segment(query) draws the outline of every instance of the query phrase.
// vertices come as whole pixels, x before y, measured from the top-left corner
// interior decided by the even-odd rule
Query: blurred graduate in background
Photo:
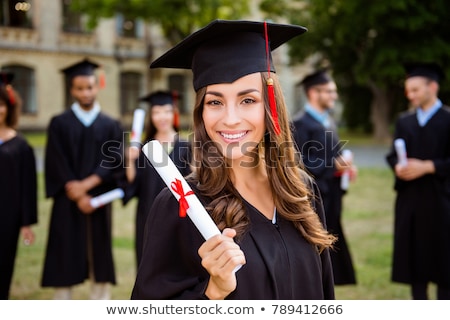
[[[394,187],[396,192],[392,276],[393,281],[410,285],[413,299],[429,299],[428,289],[431,282],[437,285],[437,299],[450,300],[450,158],[450,108],[439,99],[439,86],[445,75],[441,67],[434,63],[406,63],[404,84],[406,96],[413,109],[400,114],[395,125],[394,141],[403,138],[407,157],[406,164],[400,163],[394,142],[386,158],[395,175]]]
[[[55,299],[72,299],[72,286],[82,283],[89,278],[92,282],[90,299],[110,299],[110,284],[116,284],[116,279],[112,251],[112,207],[110,203],[96,209],[90,203],[91,198],[115,188],[123,181],[125,174],[122,162],[123,149],[122,142],[123,131],[119,122],[103,113],[97,100],[98,81],[94,72],[99,65],[86,59],[62,70],[70,83],[70,93],[75,100],[68,110],[52,118],[48,127],[45,154],[45,172],[46,196],[53,199],[53,201],[42,280],[42,287],[55,287]]]
[[[189,141],[181,138],[179,134],[179,123],[177,103],[179,99],[178,93],[169,91],[156,91],[140,98],[140,101],[146,102],[148,106],[146,120],[144,125],[145,129],[144,143],[156,139],[162,144],[169,156],[182,174],[184,176],[188,175],[191,171],[190,163],[191,159],[191,151]],[[125,190],[124,204],[126,204],[134,197],[138,197],[135,225],[135,253],[138,266],[141,259],[143,244],[145,223],[151,207],[155,198],[166,185],[141,150],[142,144],[133,145],[133,142],[128,149],[127,154],[126,176],[129,184]]]
[[[36,162],[33,149],[24,138],[15,129],[19,119],[21,103],[21,99],[12,86],[13,74],[0,71],[0,201],[2,207],[0,211],[0,299],[4,300],[8,299],[13,273],[18,244],[20,234],[25,245],[33,244],[35,236],[31,226],[37,223],[37,187]]]

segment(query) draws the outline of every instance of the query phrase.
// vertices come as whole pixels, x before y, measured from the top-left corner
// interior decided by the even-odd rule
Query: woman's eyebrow
[[[240,96],[248,94],[254,92],[259,92],[259,90],[251,88],[238,92],[238,94],[236,95]],[[213,91],[207,91],[205,95],[207,95],[209,94],[221,97],[223,97],[223,94],[221,92]]]

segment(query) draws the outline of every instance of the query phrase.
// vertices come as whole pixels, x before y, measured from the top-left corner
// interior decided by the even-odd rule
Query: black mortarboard
[[[438,64],[434,63],[406,63],[404,67],[406,74],[406,78],[417,76],[425,77],[434,81],[438,82],[445,77],[444,72]]]
[[[271,72],[275,72],[270,52],[294,37],[302,34],[308,30],[302,26],[267,23],[267,32],[270,50],[266,50],[265,29],[264,22],[238,20],[234,21],[224,20],[215,20],[203,28],[195,32],[183,40],[152,63],[149,68],[171,68],[192,69],[194,79],[193,82],[195,91],[210,84],[225,83],[230,83],[245,75],[257,72],[269,71],[269,63]]]
[[[0,85],[6,85],[11,84],[12,81],[14,77],[14,74],[10,72],[2,71],[0,71]]]
[[[326,84],[332,81],[333,81],[326,69],[321,69],[304,77],[304,79],[300,82],[303,86],[305,91],[314,86]]]
[[[94,75],[95,69],[99,67],[99,64],[92,62],[86,58],[80,62],[74,64],[61,70],[64,73],[70,78],[81,75],[83,76],[87,76]]]
[[[174,104],[174,96],[172,92],[166,91],[156,91],[140,98],[139,97],[139,101],[144,101],[149,103],[151,107],[155,105],[159,105],[160,106],[168,104]]]

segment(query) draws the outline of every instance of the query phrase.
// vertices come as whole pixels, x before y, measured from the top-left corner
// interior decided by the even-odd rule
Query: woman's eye
[[[255,100],[251,98],[247,98],[243,99],[242,103],[245,104],[250,104],[255,103]]]
[[[208,105],[217,106],[221,104],[220,101],[216,100],[210,100],[205,103]]]

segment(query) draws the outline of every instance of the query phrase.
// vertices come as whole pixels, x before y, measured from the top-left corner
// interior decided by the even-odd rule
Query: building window
[[[121,14],[117,14],[116,17],[116,23],[117,33],[120,37],[135,38],[142,38],[143,36],[143,24],[141,20],[137,19],[130,19]]]
[[[0,25],[3,26],[9,27],[28,28],[32,28],[32,1],[3,0],[2,0],[0,4]]]
[[[180,114],[188,114],[190,111],[187,105],[187,100],[184,93],[185,91],[185,78],[183,75],[177,74],[171,74],[173,75],[169,75],[168,80],[169,85],[168,86],[170,89],[175,91],[179,93],[178,109],[179,109]]]
[[[63,23],[62,27],[64,32],[73,33],[89,33],[86,23],[85,18],[82,14],[78,12],[74,12],[71,7],[72,0],[62,0],[63,8]]]
[[[2,70],[13,73],[14,77],[12,83],[13,86],[20,96],[22,100],[22,110],[21,110],[23,114],[36,114],[37,112],[36,94],[34,70],[30,68],[22,66],[14,65],[10,65],[2,68]]]
[[[138,107],[141,90],[142,82],[142,74],[135,72],[122,72],[120,75],[120,103],[121,114],[130,114]]]

